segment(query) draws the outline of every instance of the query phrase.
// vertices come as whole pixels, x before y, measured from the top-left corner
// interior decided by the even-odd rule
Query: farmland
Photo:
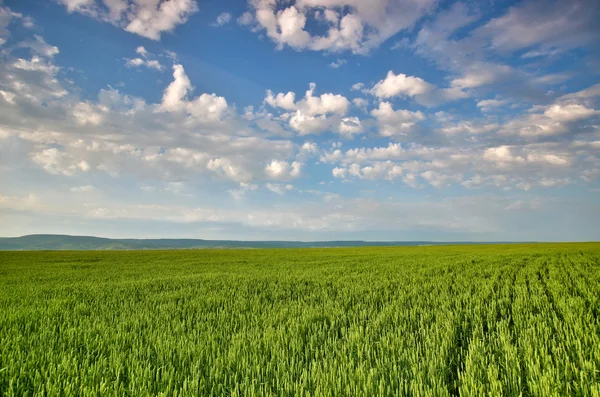
[[[297,396],[483,396],[600,396],[600,243],[570,244],[312,249],[266,249],[248,250],[0,252],[0,396],[34,395]]]

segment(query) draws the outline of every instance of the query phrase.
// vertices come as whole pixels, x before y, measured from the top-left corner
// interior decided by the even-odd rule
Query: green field
[[[485,246],[375,248],[82,252],[0,252],[0,395],[221,396],[486,396],[600,396],[600,243]]]

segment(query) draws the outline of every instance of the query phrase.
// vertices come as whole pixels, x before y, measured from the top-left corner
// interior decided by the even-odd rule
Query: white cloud
[[[264,186],[269,190],[280,195],[284,195],[285,193],[290,191],[293,190],[293,185],[289,184],[284,185],[282,184],[278,184],[268,183]]]
[[[38,35],[34,35],[34,40],[25,40],[17,44],[17,47],[22,48],[28,48],[33,52],[31,53],[44,57],[51,58],[59,53],[58,47],[48,44],[44,39],[44,38]]]
[[[239,188],[237,189],[232,189],[228,191],[232,197],[236,200],[241,200],[246,196],[247,192],[252,191],[258,190],[258,186],[255,184],[241,182]],[[217,220],[221,218],[220,216],[213,216],[213,220]]]
[[[290,163],[285,161],[277,160],[272,160],[265,168],[265,172],[268,177],[274,180],[285,180],[297,178],[300,175],[302,167],[302,163],[295,161]]]
[[[172,32],[177,26],[186,22],[192,14],[198,10],[196,0],[166,0],[162,1],[130,0],[104,0],[100,2],[96,0],[58,0],[65,5],[69,13],[77,12],[102,21],[108,22],[129,32],[154,40],[159,40],[163,32]]]
[[[40,104],[46,101],[64,98],[68,93],[57,77],[61,69],[53,63],[52,56],[45,56],[40,54],[38,55],[33,55],[30,59],[20,58],[5,57],[5,62],[0,62],[0,76],[3,77],[0,81],[0,86],[3,92],[2,97],[9,102],[15,103],[22,99],[28,102],[33,102]],[[38,51],[32,50],[34,54]]]
[[[273,94],[271,90],[267,90],[267,95],[264,102],[275,108],[280,108],[291,111],[295,110],[295,112],[285,113],[279,116],[280,120],[289,120],[289,126],[301,135],[319,133],[328,130],[332,130],[339,131],[338,126],[341,121],[341,117],[347,113],[350,106],[350,103],[347,98],[339,94],[327,93],[317,96],[313,95],[316,88],[316,83],[310,83],[309,88],[306,92],[304,98],[295,103],[295,95],[293,92]]]
[[[146,58],[149,54],[149,52],[142,46],[138,46],[136,49],[136,53]]]
[[[315,154],[317,154],[319,151],[317,144],[313,142],[306,142],[301,146],[300,150],[300,154],[310,155]]]
[[[594,45],[600,38],[600,31],[596,25],[600,14],[595,0],[585,0],[570,2],[565,2],[556,0],[541,2],[528,0],[510,8],[506,14],[491,20],[477,30],[477,34],[489,37],[491,41],[491,48],[501,51],[511,51],[538,46],[543,52],[552,49],[568,49],[590,45]]]
[[[10,104],[14,104],[15,103],[14,100],[16,96],[14,93],[1,90],[0,91],[0,97],[6,102]]]
[[[89,170],[89,164],[84,160],[75,159],[65,152],[62,152],[55,148],[49,148],[32,154],[32,160],[44,168],[48,172],[52,174],[63,174],[69,176],[71,176],[79,172],[85,172]]]
[[[553,104],[544,111],[544,115],[550,119],[562,122],[566,122],[575,121],[592,117],[592,116],[600,114],[600,111],[593,109],[591,109],[579,104],[567,104],[563,105],[559,104]]]
[[[429,170],[420,174],[421,178],[431,185],[437,188],[441,188],[448,187],[453,184],[462,180],[462,175],[458,174],[454,175],[450,175],[439,172]]]
[[[44,206],[40,198],[34,193],[30,193],[26,196],[10,196],[4,195],[0,193],[0,209],[6,208],[21,211],[33,211],[40,210],[44,208]]]
[[[209,94],[203,93],[198,97],[187,103],[187,112],[196,120],[206,122],[213,122],[220,121],[225,116],[228,111],[228,104],[224,97],[217,96],[216,94]]]
[[[80,102],[74,106],[72,114],[76,121],[80,125],[100,125],[104,121],[104,117],[94,106],[89,103],[85,102]]]
[[[279,49],[286,45],[298,50],[308,49],[312,50],[336,52],[349,50],[355,53],[364,54],[377,47],[383,42],[400,31],[407,29],[434,8],[437,3],[433,0],[412,0],[406,1],[386,0],[299,0],[283,5],[271,0],[255,0],[250,2],[252,14],[245,14],[239,24],[250,25],[254,23],[253,30],[264,30],[269,38],[275,42]],[[311,34],[308,30],[308,17],[315,15],[316,22],[326,26],[326,35]]]
[[[555,102],[546,106],[538,106],[531,109],[530,114],[515,118],[504,124],[501,131],[507,135],[520,135],[526,137],[543,137],[573,135],[594,128],[594,123],[600,122],[600,110],[596,109],[599,105],[600,91],[595,86],[579,92],[558,97]]]
[[[509,78],[515,73],[513,69],[506,65],[501,65],[489,63],[476,63],[468,68],[461,77],[452,80],[452,86],[462,89],[474,88],[501,82]]]
[[[192,88],[191,83],[182,65],[177,64],[173,66],[173,75],[174,79],[165,90],[162,99],[161,107],[166,110],[171,111],[176,111],[181,109],[185,106],[184,99],[187,94]]]
[[[155,69],[159,71],[163,71],[163,67],[158,60],[145,60],[141,58],[134,58],[132,59],[125,59],[126,61],[125,65],[128,67],[136,67],[145,66],[149,68]]]
[[[309,162],[316,160],[329,164],[333,178],[361,180],[384,180],[417,188],[427,185],[438,187],[459,186],[470,189],[538,189],[588,183],[598,177],[598,86],[563,96],[525,110],[523,106],[513,112],[523,112],[521,116],[502,114],[498,117],[477,114],[472,120],[457,113],[454,118],[440,112],[435,118],[412,108],[399,110],[387,101],[379,103],[370,116],[356,117],[347,98],[333,93],[317,94],[313,84],[303,98],[286,91],[280,94],[271,93],[260,107],[244,109],[243,116],[237,115],[236,106],[217,94],[195,92],[192,83],[180,64],[173,66],[173,81],[166,82],[162,100],[158,103],[147,103],[143,99],[129,96],[111,88],[102,90],[96,99],[80,99],[77,88],[63,81],[63,70],[56,65],[51,51],[17,59],[6,53],[6,63],[0,65],[0,134],[3,140],[0,157],[1,164],[35,165],[49,173],[48,178],[80,180],[82,173],[91,184],[101,172],[115,177],[142,178],[150,183],[189,182],[214,189],[217,200],[230,196],[240,199],[259,187],[291,196],[297,191],[286,182],[314,169]],[[355,136],[376,126],[379,132],[411,143],[384,143],[379,147],[371,147],[368,139],[346,142],[342,151],[335,135],[322,139],[324,150],[291,134],[293,128],[300,134],[327,130],[335,134]],[[295,210],[270,216],[267,211],[257,211],[245,225],[297,225],[301,228],[324,227],[334,221],[299,214]],[[223,210],[208,216],[205,210],[184,208],[186,215],[165,211],[163,216],[175,219],[229,219]],[[92,211],[94,216],[117,217],[137,216],[136,210],[128,207],[129,214],[120,211],[119,206],[100,203]],[[525,133],[544,126],[556,133],[549,138],[541,134]],[[362,205],[339,197],[332,200],[337,205]],[[151,60],[152,53],[136,51],[143,62]],[[351,217],[357,212],[340,210],[337,215]],[[479,101],[481,109],[498,103]],[[353,101],[355,106],[369,106],[366,101]],[[412,97],[419,101],[426,96],[421,93]],[[150,209],[139,216],[154,216]],[[397,96],[411,97],[410,90]],[[6,151],[17,148],[8,158]],[[360,142],[366,147],[352,147]]]
[[[279,93],[274,97],[271,90],[267,90],[267,95],[264,100],[264,102],[275,108],[279,107],[288,110],[296,110],[295,99],[295,93],[289,92],[285,94]]]
[[[316,116],[311,116],[306,114],[299,110],[294,113],[290,119],[289,123],[290,127],[297,131],[300,135],[317,134],[332,128],[332,120],[328,118],[324,115]]]
[[[368,111],[367,110],[368,101],[366,99],[362,98],[354,98],[352,101],[353,105],[358,108],[364,112]]]
[[[231,14],[227,12],[222,12],[224,13],[219,14],[216,19],[214,23],[211,25],[216,26],[222,26],[228,24],[231,20],[232,16]]]
[[[145,62],[147,67],[155,69],[161,71],[163,70],[163,66],[156,60],[150,60]]]
[[[570,165],[571,161],[566,155],[562,155],[535,150],[518,148],[514,146],[502,145],[503,146],[489,148],[484,151],[483,155],[483,159],[493,163],[498,167],[509,167],[522,165],[528,163],[532,163],[550,167],[551,166],[565,167]]]
[[[332,169],[332,175],[336,178],[345,178],[347,172],[346,168],[339,168],[337,167]]]
[[[414,130],[418,122],[424,120],[425,118],[424,114],[419,111],[414,112],[409,110],[402,109],[394,111],[391,104],[388,102],[381,102],[378,109],[371,110],[371,113],[377,120],[380,126],[380,135],[389,137],[393,136],[406,135]]]
[[[363,132],[363,125],[358,117],[347,117],[341,119],[339,126],[339,131],[340,135],[349,139],[352,139],[354,136]]]
[[[212,171],[229,179],[242,183],[248,183],[252,179],[250,173],[249,173],[241,167],[235,164],[230,160],[226,158],[216,158],[210,160],[207,165],[207,168]]]
[[[10,31],[8,30],[8,26],[10,22],[13,17],[13,13],[11,11],[8,7],[0,7],[0,46],[4,45],[6,41],[6,38],[10,35]]]
[[[138,57],[129,59],[130,58],[125,58],[125,66],[129,68],[134,68],[143,66],[161,71],[163,70],[163,67],[159,61],[154,59],[147,59],[154,55],[149,52],[142,46],[138,46],[135,52],[143,58]]]
[[[377,83],[367,92],[381,99],[386,99],[398,96],[412,98],[422,105],[429,106],[435,106],[441,103],[454,100],[466,98],[470,96],[469,92],[464,91],[462,86],[453,86],[449,88],[441,89],[433,85],[418,77],[405,75],[401,73],[397,75],[392,71],[389,71],[385,79],[381,80]]]
[[[174,79],[164,91],[160,109],[164,111],[175,112],[185,112],[191,116],[191,120],[199,122],[216,122],[221,120],[226,114],[229,108],[226,99],[213,94],[204,93],[190,101],[186,98],[188,94],[193,88],[189,79],[182,65],[176,64],[173,67],[173,75]]]
[[[509,102],[505,100],[493,99],[489,99],[487,100],[482,100],[477,103],[477,107],[478,107],[484,112],[489,112],[508,103]]]
[[[237,18],[237,23],[242,26],[247,26],[253,23],[254,22],[254,18],[251,12],[244,12],[241,16]]]
[[[347,63],[347,61],[343,59],[337,59],[337,60],[329,64],[329,67],[336,69],[341,67],[342,66]]]
[[[443,127],[436,130],[445,136],[455,136],[461,134],[466,134],[473,135],[489,133],[495,131],[496,131],[500,128],[500,124],[495,123],[475,122],[466,120],[464,121],[460,121],[456,123],[447,122],[443,122]]]
[[[390,161],[385,162],[375,162],[369,165],[364,166],[354,163],[345,168],[339,168],[337,167],[332,170],[332,173],[335,178],[344,178],[348,175],[354,177],[371,180],[382,179],[391,180],[399,178],[403,175],[403,171],[402,167]]]
[[[0,136],[7,145],[22,148],[11,157],[12,161],[31,162],[50,174],[69,176],[85,173],[106,173],[116,178],[125,175],[153,180],[178,182],[182,180],[212,177],[242,183],[258,180],[273,179],[264,172],[271,159],[275,158],[288,164],[276,177],[280,179],[290,179],[299,175],[301,167],[298,156],[308,157],[313,154],[305,151],[317,150],[316,145],[301,146],[284,139],[269,139],[236,114],[235,108],[230,108],[225,98],[207,92],[192,96],[192,84],[181,65],[174,65],[173,80],[165,89],[161,103],[149,104],[142,99],[125,95],[112,88],[101,90],[97,99],[79,100],[76,87],[71,93],[67,91],[57,77],[61,69],[52,63],[51,56],[14,59],[8,53],[6,63],[0,64],[0,84],[2,91],[0,98]],[[7,162],[9,158],[2,150],[1,158]]]
[[[404,96],[413,97],[417,95],[422,95],[432,91],[434,87],[420,78],[406,75],[401,73],[397,75],[392,71],[389,71],[385,79],[378,82],[372,89],[372,93],[379,98],[385,99],[397,96]]]
[[[480,148],[429,147],[413,144],[390,143],[387,147],[350,149],[344,152],[338,149],[323,153],[320,158],[323,163],[340,164],[332,169],[332,174],[337,178],[384,179],[392,180],[399,179],[409,186],[417,188],[424,182],[441,189],[453,185],[461,185],[469,189],[488,187],[507,189],[531,189],[535,187],[544,188],[571,184],[575,178],[581,178],[587,182],[591,180],[587,176],[592,174],[589,154],[595,153],[594,144],[580,142],[569,149],[558,143],[545,143],[521,145],[503,145]]]
[[[144,65],[145,61],[143,59],[139,58],[135,58],[131,59],[126,59],[126,66],[131,67],[138,67],[142,65]]]
[[[502,59],[510,53],[492,44],[494,36],[490,29],[481,27],[469,30],[481,17],[481,10],[469,3],[456,2],[449,8],[440,12],[432,21],[423,24],[415,41],[409,46],[419,55],[436,63],[439,69],[449,71],[450,88],[436,93],[447,99],[458,99],[475,95],[488,95],[492,92],[514,100],[542,101],[547,100],[547,86],[558,84],[569,76],[557,76],[539,75],[530,68],[526,69],[513,62],[509,65]],[[531,23],[531,32],[525,33],[525,37],[539,27],[537,23]],[[458,39],[454,35],[459,29],[463,30]],[[435,103],[443,102],[434,96],[431,100]],[[523,20],[536,20],[537,15]],[[561,2],[566,9],[569,3]]]
[[[11,65],[15,68],[27,71],[41,72],[50,75],[54,75],[61,69],[40,57],[34,56],[29,60],[19,58]]]
[[[314,91],[316,88],[316,83],[310,83],[310,87],[306,94],[304,99],[297,104],[297,107],[309,116],[331,114],[344,115],[348,110],[350,103],[344,96],[338,94],[326,93],[319,96],[313,96]]]

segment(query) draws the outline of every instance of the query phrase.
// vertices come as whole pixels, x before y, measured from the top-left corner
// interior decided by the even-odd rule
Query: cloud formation
[[[598,230],[595,199],[600,179],[600,87],[593,71],[597,33],[596,12],[586,1],[542,3],[525,0],[491,15],[471,3],[440,4],[427,1],[300,0],[289,2],[251,0],[247,12],[236,18],[238,25],[219,31],[210,26],[231,23],[231,10],[202,20],[207,32],[263,35],[265,40],[254,47],[268,56],[258,73],[245,82],[246,64],[229,66],[233,73],[196,61],[184,47],[176,47],[180,57],[169,51],[171,39],[159,45],[114,29],[114,33],[134,40],[117,56],[98,58],[100,68],[88,74],[69,65],[74,49],[41,36],[29,17],[0,6],[0,171],[8,181],[0,190],[0,210],[7,223],[59,219],[95,224],[175,224],[177,228],[206,227],[226,233],[234,230],[284,233],[359,233],[363,230],[399,233],[420,230],[508,236],[526,219],[559,231],[556,211],[577,219],[583,230]],[[164,2],[61,0],[70,12],[84,14],[154,40],[189,20],[196,7],[194,2],[169,0]],[[292,74],[279,56],[302,65]],[[203,57],[221,53],[208,47]],[[319,51],[323,54],[299,54],[295,51]],[[412,13],[402,8],[417,5]],[[388,65],[386,59],[403,59]],[[272,42],[283,52],[272,51]]]
[[[165,0],[161,1],[153,0],[149,1],[141,0],[112,0],[108,1],[90,0],[57,0],[64,5],[69,13],[80,13],[98,20],[110,23],[132,33],[154,40],[160,40],[162,33],[171,32],[178,26],[186,22],[192,14],[199,10],[195,0]]]
[[[299,0],[288,3],[280,3],[274,0],[249,0],[250,11],[242,16],[241,25],[252,26],[254,31],[262,31],[281,49],[287,46],[297,50],[308,50],[333,52],[350,51],[357,54],[366,54],[400,31],[410,28],[423,17],[435,9],[436,1],[431,0]],[[308,27],[312,23],[323,25],[326,34],[312,33]]]

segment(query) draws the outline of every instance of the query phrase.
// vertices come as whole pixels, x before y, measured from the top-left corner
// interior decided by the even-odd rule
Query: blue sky
[[[122,237],[188,237],[214,239],[330,240],[334,239],[475,241],[496,240],[574,241],[600,239],[600,8],[595,1],[290,0],[209,1],[195,0],[0,0],[0,236],[14,236],[35,233],[59,233]]]

